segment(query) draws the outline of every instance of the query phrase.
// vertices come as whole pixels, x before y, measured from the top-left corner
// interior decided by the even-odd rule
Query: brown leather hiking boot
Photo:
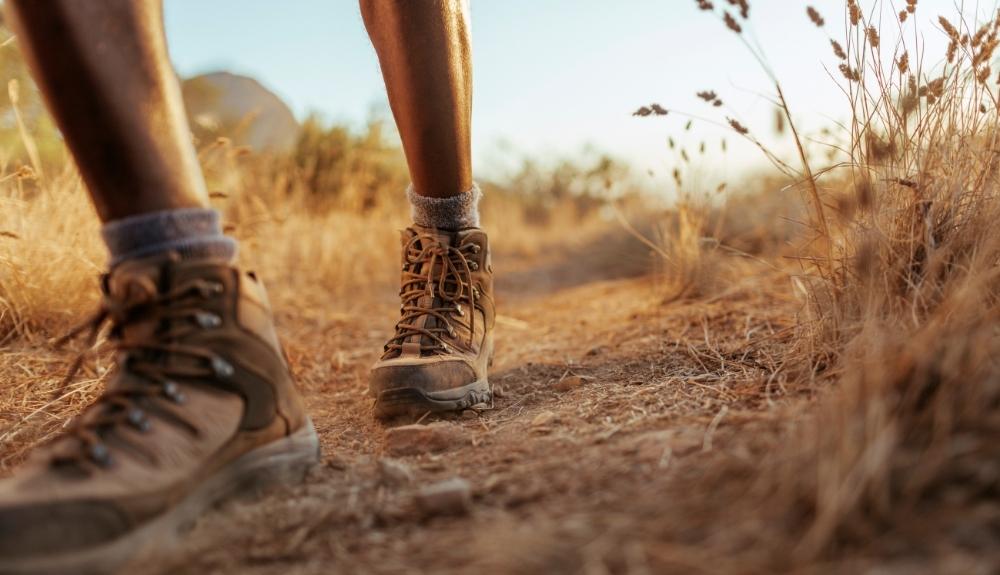
[[[491,390],[487,377],[487,368],[492,361],[495,312],[493,297],[493,274],[487,237],[481,229],[471,228],[452,233],[414,225],[403,232],[401,315],[394,335],[385,346],[383,356],[373,367],[370,379],[370,389],[375,399],[376,417],[385,418],[408,413],[421,414],[430,411],[460,410],[491,400]]]
[[[220,262],[182,261],[164,256],[120,264],[103,279],[104,303],[89,325],[93,341],[105,320],[111,323],[110,337],[118,351],[117,368],[102,396],[72,423],[67,434],[35,451],[13,477],[0,482],[0,573],[108,573],[160,555],[177,533],[211,505],[231,495],[267,485],[300,481],[308,467],[318,460],[318,440],[301,403],[276,338],[264,289],[255,276]]]

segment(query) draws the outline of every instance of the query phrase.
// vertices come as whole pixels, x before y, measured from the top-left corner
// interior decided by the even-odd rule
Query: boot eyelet
[[[186,400],[186,396],[181,392],[177,383],[172,381],[168,381],[163,384],[163,394],[172,401],[177,404],[183,404]]]
[[[459,304],[458,303],[455,307],[455,312],[458,316],[459,317],[464,317],[465,315],[464,308]]]
[[[129,411],[127,417],[129,424],[139,431],[144,433],[149,431],[150,427],[150,423],[145,413],[140,409],[134,408]]]
[[[88,455],[92,461],[105,468],[110,467],[112,460],[110,452],[106,445],[102,443],[96,443],[91,445],[88,451]]]
[[[234,367],[226,360],[220,357],[214,357],[211,361],[211,366],[214,373],[218,378],[227,379],[233,375],[235,371]]]
[[[195,316],[197,324],[203,329],[212,329],[220,327],[223,322],[221,317],[217,314],[206,312],[198,312]]]
[[[469,262],[469,266],[470,270],[475,271],[479,270],[479,266],[477,262]]]
[[[222,294],[225,292],[225,287],[221,282],[215,281],[207,281],[198,284],[195,288],[199,294],[204,299],[208,299],[214,296]]]

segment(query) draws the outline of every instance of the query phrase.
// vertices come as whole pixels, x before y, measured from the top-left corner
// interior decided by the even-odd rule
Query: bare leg
[[[37,80],[75,158],[101,218],[108,221],[147,212],[190,207],[208,207],[208,199],[186,121],[179,86],[167,55],[160,0],[7,0],[6,11],[15,25],[20,45],[27,56]]]
[[[361,0],[360,5],[365,24],[378,55],[394,117],[401,136],[414,189],[421,196],[448,197],[469,190],[472,185],[471,150],[470,139],[472,84],[470,35],[467,2],[463,0]]]

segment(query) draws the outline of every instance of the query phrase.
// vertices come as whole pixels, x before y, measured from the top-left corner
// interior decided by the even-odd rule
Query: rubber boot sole
[[[208,510],[224,501],[241,496],[254,496],[273,486],[299,484],[319,459],[319,442],[311,421],[307,421],[306,425],[291,435],[269,443],[244,454],[203,482],[176,506],[116,539],[102,545],[72,552],[30,558],[6,559],[0,558],[0,575],[100,575],[120,573],[148,572],[179,537],[187,529]],[[135,572],[140,564],[145,568]]]
[[[443,391],[427,392],[415,386],[411,387],[403,386],[381,392],[377,395],[374,408],[374,415],[382,420],[408,415],[422,415],[428,412],[434,413],[465,410],[477,404],[488,403],[492,400],[492,391],[487,377],[478,381],[456,388]]]

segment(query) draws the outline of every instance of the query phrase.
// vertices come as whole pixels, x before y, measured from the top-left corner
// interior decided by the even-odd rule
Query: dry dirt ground
[[[429,444],[412,454],[395,452],[387,440],[393,428],[373,421],[365,376],[392,324],[396,305],[389,296],[368,307],[368,318],[356,313],[333,316],[325,309],[280,310],[277,321],[322,442],[323,461],[300,487],[268,492],[258,499],[227,504],[192,527],[168,573],[586,573],[741,572],[747,568],[708,553],[713,540],[735,537],[712,519],[716,509],[745,492],[693,493],[723,464],[728,473],[750,473],[760,456],[775,446],[780,421],[810,398],[785,391],[779,348],[787,343],[799,304],[791,297],[787,277],[762,268],[701,298],[665,302],[658,276],[641,274],[646,262],[625,260],[613,267],[575,252],[517,267],[498,259],[498,351],[491,378],[498,395],[489,407],[434,421],[431,430],[448,438],[439,451]],[[469,499],[427,503],[426,491],[455,477],[467,482]],[[42,433],[30,424],[13,440],[10,427],[0,430],[11,441],[27,444]],[[277,281],[271,294],[280,302],[287,287]]]
[[[508,573],[639,573],[727,568],[720,559],[707,562],[694,545],[687,551],[682,537],[704,538],[706,533],[671,533],[675,520],[698,510],[682,509],[684,489],[724,457],[752,466],[757,452],[772,445],[771,419],[782,417],[782,381],[768,346],[787,332],[798,304],[777,295],[786,291],[766,282],[788,282],[777,277],[750,277],[709,299],[664,304],[655,276],[603,279],[599,270],[569,276],[557,264],[511,272],[499,281],[498,353],[491,379],[498,393],[493,406],[436,423],[451,438],[443,451],[395,456],[385,440],[390,428],[372,421],[365,376],[393,319],[393,303],[378,308],[374,324],[347,316],[332,322],[320,309],[281,317],[290,354],[323,442],[323,464],[303,487],[274,494],[255,504],[237,504],[203,521],[194,531],[181,573]],[[455,477],[469,482],[471,503],[456,515],[419,505],[422,490]]]

